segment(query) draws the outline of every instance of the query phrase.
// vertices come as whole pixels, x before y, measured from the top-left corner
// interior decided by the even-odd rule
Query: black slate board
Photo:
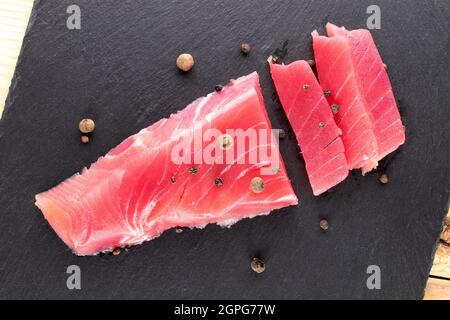
[[[36,2],[0,128],[0,298],[236,298],[396,298],[421,298],[448,201],[449,179],[449,44],[450,4],[446,1],[377,1],[382,13],[382,28],[372,33],[386,62],[407,131],[407,144],[384,162],[380,170],[388,172],[391,182],[383,187],[377,180],[379,172],[363,177],[357,172],[322,198],[313,198],[294,137],[281,142],[281,150],[301,204],[263,217],[242,221],[228,230],[214,225],[178,234],[170,230],[157,239],[117,256],[108,255],[80,258],[72,254],[52,230],[34,204],[34,195],[55,185],[95,160],[132,133],[182,108],[195,98],[212,91],[214,85],[256,70],[260,75],[267,107],[274,127],[289,129],[289,125],[276,98],[265,59],[288,39],[286,62],[312,57],[309,33],[317,27],[321,32],[327,20],[352,28],[366,27],[366,9],[373,1],[262,1],[258,0],[202,1],[105,1],[77,0],[82,16],[82,30],[72,32],[66,28],[66,8],[74,1],[49,0]],[[78,120],[87,116],[96,119],[97,129],[89,146],[79,143]],[[183,51],[193,52],[197,64],[190,74],[183,75],[175,69],[175,58]],[[82,289],[71,291],[66,288],[66,267],[73,264],[80,265],[82,274]],[[366,268],[372,264],[381,266],[381,290],[368,290]],[[266,273],[257,275],[250,270],[249,261],[254,255],[263,257],[267,264]],[[254,49],[247,58],[239,53],[239,44],[249,41]],[[330,229],[324,233],[318,228],[321,217],[329,219]]]

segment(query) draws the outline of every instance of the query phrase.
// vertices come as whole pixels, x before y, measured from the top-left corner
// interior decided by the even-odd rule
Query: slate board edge
[[[3,115],[7,114],[9,109],[13,103],[12,99],[11,94],[19,81],[20,81],[20,75],[17,71],[17,67],[21,65],[23,55],[25,51],[25,46],[28,39],[29,34],[36,20],[38,12],[38,7],[41,2],[40,0],[34,0],[34,2],[27,29],[25,34],[20,52],[16,66],[16,68],[10,87],[7,99],[6,100],[5,107],[3,111]],[[434,257],[435,252],[437,248],[439,241],[439,233],[432,253],[432,257]],[[1,131],[2,127],[2,122],[6,119],[3,116],[0,120],[0,139],[3,134]],[[443,225],[447,211],[444,210],[442,218],[442,223]],[[429,272],[433,264],[433,259],[432,259],[429,266]],[[447,201],[447,210],[450,202],[450,197]],[[426,280],[424,286],[424,292],[426,287]]]

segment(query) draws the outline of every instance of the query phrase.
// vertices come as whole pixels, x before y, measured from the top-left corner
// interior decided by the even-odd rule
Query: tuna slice
[[[364,29],[348,31],[343,27],[339,28],[329,22],[326,27],[327,31],[329,37],[337,37],[341,36],[346,38],[352,51],[356,70],[361,80],[362,90],[366,99],[369,111],[374,122],[374,130],[377,141],[378,149],[374,160],[379,161],[387,155],[395,150],[405,142],[405,134],[404,129],[393,93],[389,78],[379,53],[370,32]],[[370,171],[371,167],[363,167],[363,171]]]
[[[309,179],[314,195],[319,195],[341,182],[347,177],[348,171],[343,142],[340,136],[340,129],[336,126],[330,106],[325,97],[322,89],[309,65],[306,61],[296,61],[288,65],[273,64],[271,58],[268,59],[272,77],[279,97],[289,121],[295,133],[304,158]]]
[[[78,255],[90,255],[122,246],[138,244],[156,237],[166,230],[177,226],[202,227],[209,223],[217,223],[226,227],[241,219],[266,214],[275,209],[297,204],[298,200],[292,188],[279,153],[276,141],[267,139],[272,136],[270,123],[265,108],[256,72],[233,81],[220,92],[210,94],[195,101],[183,110],[144,129],[123,141],[120,145],[86,169],[46,192],[36,195],[36,203],[60,238]],[[257,144],[240,151],[236,136],[223,134],[228,129],[258,129],[262,132],[268,132],[267,137],[258,139]],[[231,163],[226,160],[220,162],[220,152],[212,152],[215,162],[200,161],[207,146],[222,146],[217,149],[226,153],[233,149],[236,154]],[[268,158],[258,158],[256,162],[244,161],[253,151],[271,147],[279,160],[276,169]],[[209,142],[195,137],[212,128],[221,133]],[[180,154],[180,158],[186,155],[197,164],[181,163],[173,154]],[[180,144],[184,146],[200,145],[200,149],[178,152]]]
[[[328,98],[329,103],[336,111],[334,115],[337,126],[342,129],[342,137],[349,169],[366,168],[375,168],[377,165],[377,140],[374,132],[372,115],[368,112],[369,109],[353,57],[352,51],[349,42],[343,37],[334,37],[330,38],[318,35],[316,31],[312,32],[313,40],[313,45],[317,69],[319,80],[324,90],[329,90],[330,94]]]

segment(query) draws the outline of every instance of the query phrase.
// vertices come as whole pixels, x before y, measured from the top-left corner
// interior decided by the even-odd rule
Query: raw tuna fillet
[[[347,162],[344,151],[344,146],[340,134],[340,129],[336,126],[330,106],[325,97],[322,89],[309,65],[306,61],[296,61],[288,65],[273,64],[271,58],[268,59],[272,77],[279,97],[289,121],[295,133],[304,158],[309,179],[314,195],[319,195],[344,180],[348,174]]]
[[[405,142],[405,133],[390,82],[389,78],[380,55],[369,31],[364,29],[348,31],[344,27],[340,28],[330,23],[326,26],[328,37],[337,37],[342,36],[349,42],[355,63],[356,71],[361,79],[362,91],[366,99],[367,105],[374,122],[374,130],[377,141],[378,150],[374,160],[379,161],[387,155],[395,150]],[[370,167],[363,167],[363,171],[370,171]]]
[[[46,192],[36,195],[36,203],[60,238],[78,255],[90,255],[122,246],[138,244],[156,237],[166,230],[177,226],[202,227],[209,223],[217,223],[226,227],[241,219],[266,214],[275,209],[297,204],[298,200],[293,191],[278,150],[277,141],[267,139],[272,137],[271,127],[265,108],[256,72],[233,81],[220,92],[216,92],[195,101],[183,110],[144,129],[130,137],[86,169]],[[266,138],[259,138],[257,145],[247,146],[242,153],[238,147],[237,136],[230,135],[224,140],[226,129],[253,129],[268,132]],[[279,159],[276,169],[266,158],[254,162],[244,161],[255,149],[259,151],[269,147]],[[233,162],[219,161],[221,153],[216,151],[213,164],[205,161],[205,150],[209,147],[220,145],[222,153],[237,152]],[[221,134],[208,142],[200,137],[212,127]],[[195,164],[181,163],[174,154],[186,157]],[[180,143],[185,147],[194,147],[190,150],[179,152]],[[261,168],[274,174],[262,173]]]
[[[345,37],[334,37],[330,38],[318,35],[316,31],[312,32],[313,40],[313,45],[317,69],[319,80],[324,90],[329,91],[328,101],[334,110],[334,118],[338,127],[342,130],[342,137],[349,169],[366,168],[375,168],[377,165],[377,140],[374,131],[374,121],[369,109],[365,96],[360,78],[358,74],[350,45]]]

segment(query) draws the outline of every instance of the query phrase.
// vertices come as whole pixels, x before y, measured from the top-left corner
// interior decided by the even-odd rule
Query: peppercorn
[[[117,247],[113,249],[112,254],[115,256],[119,255],[121,253],[121,249],[118,247]]]
[[[284,139],[286,138],[286,134],[285,130],[281,129],[279,129],[279,137],[280,139]]]
[[[252,270],[257,273],[261,273],[265,271],[265,264],[262,260],[257,258],[253,258],[250,265]]]
[[[179,234],[183,232],[183,229],[180,227],[176,227],[175,230],[176,233]]]
[[[389,182],[389,178],[387,174],[381,174],[379,177],[379,179],[380,183],[385,184],[387,184]]]
[[[227,150],[231,148],[233,144],[233,138],[231,135],[227,134],[224,134],[220,136],[218,140],[219,140],[219,144],[221,149],[223,150]]]
[[[325,90],[324,93],[325,97],[329,97],[331,95],[331,91],[329,90]]]
[[[264,180],[260,177],[255,177],[251,180],[250,184],[251,190],[255,193],[259,193],[263,192],[265,186],[264,185]]]
[[[340,106],[339,108],[339,105],[335,104],[333,104],[332,103],[331,108],[333,114],[337,114],[339,110]]]
[[[198,168],[196,167],[190,167],[189,169],[189,173],[192,174],[197,174],[198,172]]]
[[[216,178],[214,182],[217,187],[221,187],[223,184],[223,182],[221,178]]]
[[[81,142],[85,144],[87,144],[89,141],[89,137],[85,135],[81,136]]]
[[[307,90],[311,87],[307,84],[304,84],[303,87],[304,90]]]
[[[326,124],[324,123],[326,122],[320,122],[319,124],[319,128],[324,128]]]
[[[387,64],[383,64],[384,69],[385,69],[387,72],[388,68]]]
[[[306,62],[312,67],[316,66],[315,65],[315,61],[311,59]]]
[[[176,61],[176,64],[179,69],[185,72],[186,72],[192,69],[194,65],[194,59],[192,55],[187,53],[184,53],[179,55]]]
[[[176,182],[176,178],[173,176],[171,176],[170,179],[170,183],[173,184]]]
[[[247,43],[242,43],[240,48],[242,53],[245,55],[248,55],[249,54],[251,50],[251,46]]]
[[[90,133],[94,131],[95,127],[95,122],[91,119],[82,119],[79,124],[79,130],[83,133]]]
[[[322,230],[327,230],[329,227],[328,221],[326,219],[322,219],[322,221],[321,219],[319,225]]]
[[[215,91],[218,92],[222,91],[223,87],[222,85],[216,85],[215,87]]]

